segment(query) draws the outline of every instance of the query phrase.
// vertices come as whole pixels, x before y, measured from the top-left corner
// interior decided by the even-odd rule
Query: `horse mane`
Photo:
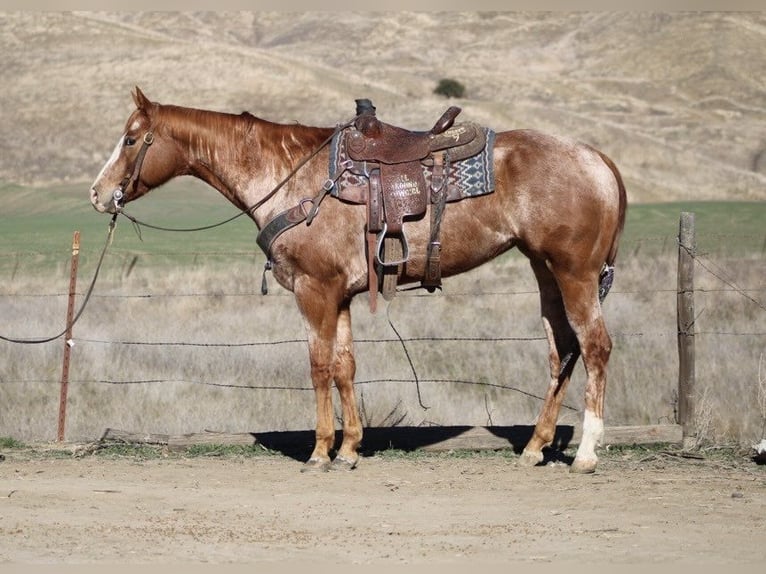
[[[280,124],[261,119],[247,112],[236,114],[170,105],[159,105],[157,111],[157,127],[162,126],[175,140],[187,142],[190,153],[197,158],[209,157],[211,146],[217,149],[220,160],[242,157],[244,146],[249,148],[261,158],[270,158],[286,167],[290,167],[314,151],[332,133],[332,129],[307,126],[298,123],[292,124]]]

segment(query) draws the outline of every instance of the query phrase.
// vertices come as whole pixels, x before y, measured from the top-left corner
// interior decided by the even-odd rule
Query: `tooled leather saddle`
[[[421,286],[431,291],[441,287],[441,280],[439,228],[446,203],[493,191],[492,148],[494,132],[471,123],[455,124],[455,119],[462,110],[455,106],[448,108],[428,132],[411,131],[382,122],[375,116],[376,109],[368,99],[357,100],[357,116],[353,126],[337,136],[332,146],[330,172],[344,166],[346,174],[330,193],[339,199],[367,205],[367,232],[370,308],[374,313],[379,285],[385,299],[390,300],[395,294],[397,277],[409,258],[409,250],[403,222],[423,218],[431,205],[430,237],[427,247],[425,271]]]

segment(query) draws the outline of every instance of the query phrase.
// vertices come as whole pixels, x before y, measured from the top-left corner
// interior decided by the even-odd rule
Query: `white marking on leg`
[[[582,438],[576,456],[577,459],[584,460],[597,460],[596,447],[601,445],[603,439],[604,429],[603,420],[587,409],[584,415]]]

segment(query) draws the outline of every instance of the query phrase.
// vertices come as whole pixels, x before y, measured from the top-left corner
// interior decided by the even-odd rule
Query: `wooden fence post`
[[[678,388],[678,422],[682,426],[684,447],[689,446],[695,441],[696,434],[695,421],[695,335],[694,286],[694,260],[696,253],[695,219],[694,213],[682,212],[680,218],[679,232],[677,292],[677,312],[679,369]]]
[[[71,349],[73,345],[72,336],[76,288],[76,283],[78,264],[80,245],[80,231],[75,231],[73,236],[70,280],[65,339],[64,352],[60,390],[60,396],[58,426],[58,441],[63,442],[65,434],[66,410],[68,390],[68,381]]]

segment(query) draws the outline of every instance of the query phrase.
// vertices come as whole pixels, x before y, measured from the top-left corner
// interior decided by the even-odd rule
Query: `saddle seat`
[[[452,161],[471,157],[483,149],[484,143],[479,136],[480,131],[473,124],[462,124],[454,125],[454,120],[462,110],[456,106],[449,107],[430,130],[426,132],[412,131],[382,122],[375,116],[375,107],[367,100],[357,100],[357,118],[354,125],[356,129],[347,135],[347,148],[349,157],[358,161],[370,161],[388,164],[399,164],[425,160],[435,152],[449,149],[454,151],[449,155]]]

